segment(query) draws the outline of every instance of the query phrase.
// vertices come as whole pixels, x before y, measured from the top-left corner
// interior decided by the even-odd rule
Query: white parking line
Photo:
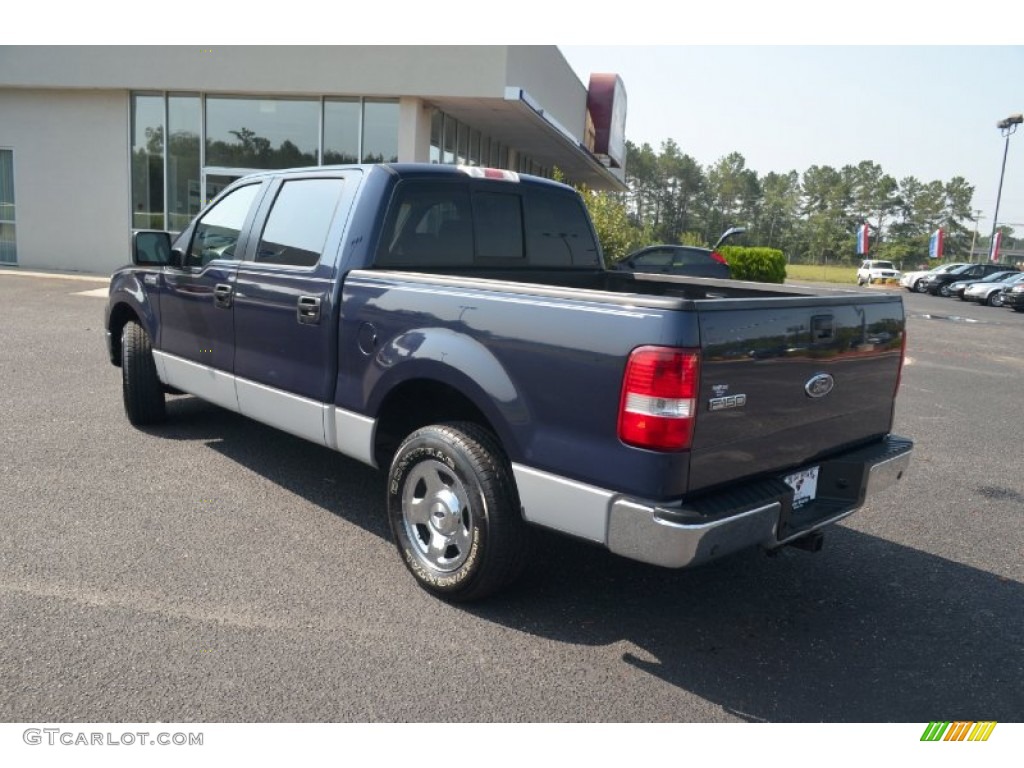
[[[74,293],[70,295],[104,298],[108,298],[109,289],[106,287],[94,289]]]

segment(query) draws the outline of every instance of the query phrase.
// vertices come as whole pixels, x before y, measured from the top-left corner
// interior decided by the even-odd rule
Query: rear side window
[[[255,261],[263,263],[307,267],[316,265],[320,260],[336,207],[341,195],[343,180],[336,178],[286,180],[281,186],[268,217],[256,252]]]
[[[684,247],[676,249],[675,257],[673,262],[675,266],[686,266],[705,265],[712,261],[710,257],[710,252],[702,249]]]
[[[497,266],[508,264],[555,267],[597,266],[598,250],[581,202],[572,194],[530,186],[500,182],[470,183],[408,180],[399,184],[389,210],[375,264],[382,267],[418,267]]]
[[[640,254],[632,259],[634,266],[641,267],[666,267],[672,262],[672,252],[666,249],[659,249]]]
[[[473,263],[473,234],[472,211],[468,189],[463,183],[406,182],[398,186],[378,253],[377,264],[381,266],[407,266],[414,267],[466,265]]]
[[[526,221],[528,260],[534,266],[596,266],[598,262],[598,250],[581,201],[574,194],[541,188],[531,188],[526,196]]]

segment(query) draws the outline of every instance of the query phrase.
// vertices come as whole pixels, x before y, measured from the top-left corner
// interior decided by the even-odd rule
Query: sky
[[[870,159],[898,180],[911,175],[924,182],[962,176],[975,188],[974,207],[981,210],[980,233],[991,231],[1005,141],[995,123],[1013,113],[1024,113],[1024,46],[716,46],[678,45],[670,46],[560,46],[561,51],[585,85],[591,72],[615,72],[623,78],[627,94],[626,137],[635,144],[649,143],[656,149],[669,137],[704,167],[735,150],[757,173],[803,171],[814,164],[837,167]],[[1010,138],[999,220],[1024,233],[1024,129]]]

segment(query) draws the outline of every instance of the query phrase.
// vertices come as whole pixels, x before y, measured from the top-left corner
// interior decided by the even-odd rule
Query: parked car
[[[927,287],[923,280],[926,276],[934,274],[940,274],[950,272],[959,267],[969,266],[967,263],[951,263],[937,266],[931,270],[921,270],[908,272],[904,272],[899,282],[901,286],[912,292],[926,292]]]
[[[982,283],[997,284],[1006,279],[1016,274],[1020,274],[1015,270],[1003,270],[1005,271],[995,272],[983,278],[970,279],[964,280],[958,280],[950,284],[948,288],[949,297],[956,297],[962,300],[968,300],[964,295],[967,288],[977,283]]]
[[[727,260],[716,249],[728,239],[746,232],[744,228],[736,227],[728,230],[720,237],[713,248],[665,244],[649,246],[633,252],[612,267],[622,271],[679,275],[730,279],[731,273]]]
[[[933,295],[950,296],[950,284],[959,280],[976,279],[982,278],[994,273],[1014,269],[1008,265],[1002,264],[994,264],[981,263],[967,265],[945,273],[932,274],[922,278],[927,292]]]
[[[1015,284],[1004,287],[1001,293],[1000,301],[1002,302],[1002,306],[1008,307],[1018,312],[1024,312],[1024,281],[1020,281]]]
[[[964,290],[963,300],[974,301],[991,306],[1002,306],[1004,302],[1004,291],[1008,288],[1024,282],[1024,273],[1015,271],[997,281],[981,280],[970,285]]]
[[[748,547],[820,549],[820,529],[845,517],[905,476],[914,444],[890,433],[905,351],[905,316],[901,295],[606,271],[600,245],[578,192],[560,183],[503,170],[420,164],[378,164],[260,172],[232,183],[174,239],[166,232],[135,232],[132,262],[112,275],[104,326],[110,362],[120,368],[126,417],[134,425],[153,425],[174,414],[164,395],[185,392],[385,471],[379,514],[387,517],[400,559],[423,589],[452,601],[479,599],[509,583],[534,559],[529,526],[546,527],[593,542],[623,556],[667,567],[693,566]],[[131,470],[137,482],[192,482],[170,468],[137,462]],[[210,232],[236,239],[231,255],[205,253]],[[268,450],[288,450],[267,431]],[[196,462],[207,448],[196,442]]]

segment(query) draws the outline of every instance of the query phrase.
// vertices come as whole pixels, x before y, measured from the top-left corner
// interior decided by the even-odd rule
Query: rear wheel
[[[137,427],[160,422],[166,417],[164,388],[157,375],[150,339],[145,330],[136,321],[130,321],[124,325],[122,333],[122,357],[121,361],[124,408],[130,422]]]
[[[482,599],[516,580],[525,565],[528,529],[522,518],[512,470],[495,436],[475,423],[459,423],[431,425],[417,430],[401,444],[391,464],[387,496],[389,521],[402,561],[423,588],[446,600],[465,602]]]

